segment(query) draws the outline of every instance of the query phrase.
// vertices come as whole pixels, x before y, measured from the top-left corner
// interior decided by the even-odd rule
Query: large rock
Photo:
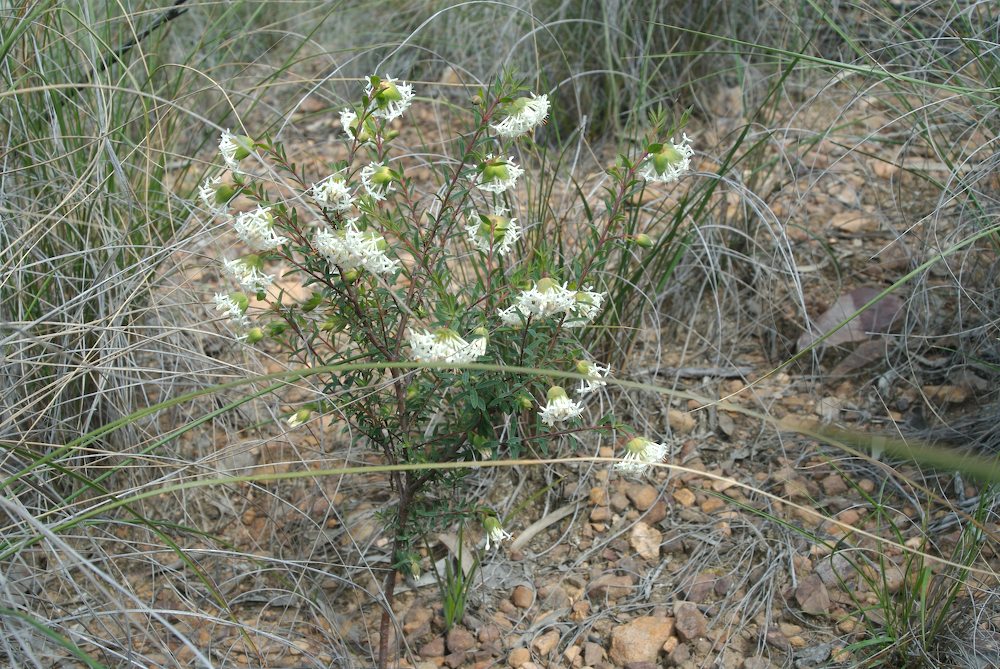
[[[622,666],[639,662],[656,662],[659,651],[674,631],[674,619],[663,617],[643,616],[623,625],[619,625],[612,630],[609,658],[615,665]]]

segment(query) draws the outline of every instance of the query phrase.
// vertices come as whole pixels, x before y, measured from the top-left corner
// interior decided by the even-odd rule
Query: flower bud
[[[391,141],[400,135],[399,130],[393,129],[385,133],[384,140],[386,142]]]
[[[649,249],[654,246],[654,242],[651,237],[642,233],[635,236],[634,239],[635,243],[641,248],[645,249]]]
[[[547,393],[547,400],[550,405],[560,399],[568,399],[568,396],[564,388],[557,386],[551,386]]]
[[[249,300],[246,294],[242,292],[235,292],[229,294],[230,299],[239,306],[240,310],[244,312],[246,311],[249,305]]]
[[[534,404],[532,399],[529,395],[525,394],[519,394],[516,399],[518,405],[520,409],[527,410],[533,408]]]
[[[555,280],[549,277],[545,277],[538,281],[536,285],[537,291],[544,293],[552,291],[554,289],[558,288],[558,285]]]
[[[247,332],[246,339],[247,343],[252,345],[259,342],[265,338],[265,334],[263,330],[259,327],[253,327]]]
[[[253,139],[245,135],[232,135],[231,138],[237,147],[234,154],[234,158],[238,161],[244,159],[254,151],[254,143]]]
[[[651,159],[653,165],[657,173],[662,174],[667,172],[669,168],[683,163],[685,158],[671,143],[664,143],[658,151],[652,154]]]
[[[333,333],[337,333],[342,331],[347,328],[348,322],[342,316],[336,315],[330,315],[320,326],[320,330]]]
[[[277,321],[279,322],[273,322],[268,325],[267,332],[268,336],[274,337],[279,336],[285,332],[287,328],[287,324],[284,322]]]
[[[508,180],[510,176],[507,161],[502,158],[494,158],[484,164],[482,175],[482,180],[487,183],[492,182],[503,182]]]
[[[287,423],[290,428],[298,427],[308,421],[312,414],[311,410],[307,409],[301,409],[288,419]]]
[[[360,271],[356,268],[351,268],[344,271],[340,274],[342,278],[345,283],[354,283],[358,279],[360,275]]]
[[[232,186],[222,184],[217,187],[216,186],[214,198],[216,204],[223,205],[227,204],[237,193],[237,189]]]
[[[406,390],[405,399],[408,401],[412,401],[418,398],[419,394],[419,387],[415,384],[410,384]]]

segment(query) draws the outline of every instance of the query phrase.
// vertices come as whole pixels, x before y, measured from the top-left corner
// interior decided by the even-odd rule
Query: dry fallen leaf
[[[813,323],[814,329],[803,333],[798,340],[798,350],[804,350],[825,335],[830,335],[821,343],[825,346],[834,346],[845,343],[865,341],[875,334],[890,332],[896,325],[903,306],[902,299],[890,293],[869,308],[855,316],[856,312],[882,292],[878,287],[862,286],[842,295],[820,316]],[[846,321],[843,327],[837,328]]]

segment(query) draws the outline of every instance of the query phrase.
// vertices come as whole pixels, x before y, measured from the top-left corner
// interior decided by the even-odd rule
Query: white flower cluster
[[[496,158],[490,153],[475,175],[475,185],[481,190],[498,194],[502,193],[514,186],[517,180],[524,172],[512,159]]]
[[[246,314],[247,305],[245,296],[241,296],[242,300],[237,300],[233,296],[222,294],[216,294],[213,299],[217,310],[221,311],[236,324],[244,329],[250,327],[250,321]]]
[[[273,228],[273,220],[268,208],[258,205],[256,210],[242,213],[237,216],[234,223],[234,227],[237,234],[248,246],[258,251],[271,251],[288,242],[286,238],[276,235]]]
[[[684,133],[680,144],[673,142],[663,144],[661,149],[649,156],[640,171],[640,175],[648,181],[663,183],[669,183],[677,181],[690,167],[690,159],[694,153],[691,143],[691,139]]]
[[[250,256],[249,259],[223,260],[224,268],[227,273],[240,285],[242,289],[250,293],[264,292],[273,283],[274,277],[261,271],[260,262],[256,256]]]
[[[496,207],[493,214],[485,217],[487,221],[475,220],[480,217],[476,213],[471,214],[469,224],[465,229],[472,245],[480,251],[489,254],[491,249],[498,256],[507,255],[521,236],[521,229],[516,218],[506,218],[507,210],[502,207]]]
[[[548,115],[549,105],[547,95],[536,96],[532,94],[530,98],[521,96],[509,104],[506,110],[507,116],[499,123],[491,126],[501,137],[514,138],[531,131],[545,120]]]
[[[373,87],[371,82],[374,75],[368,79],[365,91],[366,96],[371,100],[371,115],[389,122],[401,116],[410,106],[414,97],[411,85],[388,76],[379,79],[378,87]]]
[[[341,212],[350,210],[353,205],[353,199],[351,191],[340,173],[329,176],[317,184],[313,184],[311,191],[314,201],[321,206],[327,207]]]
[[[508,540],[512,539],[512,535],[503,528],[499,519],[494,516],[489,516],[484,519],[483,524],[486,534],[486,550],[490,550],[491,546],[499,547],[502,541]]]
[[[534,316],[543,318],[561,315],[566,316],[566,326],[577,326],[590,322],[600,311],[605,295],[592,291],[588,288],[583,291],[570,290],[565,283],[561,285],[548,277],[536,283],[532,288],[522,291],[512,306],[498,312],[502,322],[508,325],[516,325],[528,318]]]
[[[628,442],[626,446],[626,453],[622,461],[615,464],[614,469],[628,475],[639,475],[645,472],[649,467],[662,461],[669,449],[665,444],[653,442],[641,437],[636,437]]]
[[[251,138],[241,135],[234,135],[228,129],[222,133],[219,146],[220,153],[227,167],[234,172],[239,171],[239,162],[249,154],[253,145]]]
[[[462,364],[472,362],[485,355],[487,340],[485,331],[473,333],[478,335],[470,342],[460,336],[454,331],[448,328],[440,328],[433,333],[428,331],[419,332],[411,330],[409,336],[409,342],[411,349],[411,357],[417,362],[441,362]]]
[[[576,371],[581,374],[585,374],[588,378],[581,380],[581,387],[577,390],[579,395],[585,395],[607,385],[603,379],[609,375],[610,371],[609,367],[593,361],[579,361],[576,365]]]
[[[219,176],[215,177],[208,177],[199,187],[199,197],[207,209],[214,215],[225,213],[226,208],[217,201],[217,189],[222,183],[222,177]]]
[[[387,194],[393,190],[393,184],[394,178],[391,170],[388,166],[381,164],[372,162],[363,168],[360,173],[365,191],[374,199],[380,201],[385,199]]]
[[[383,237],[372,231],[360,231],[356,226],[357,219],[350,219],[345,224],[343,229],[333,231],[322,229],[317,232],[313,242],[316,249],[327,261],[345,271],[353,269],[364,269],[374,274],[387,274],[393,272],[398,266],[397,261],[390,259],[385,252],[388,246]]]
[[[558,422],[563,422],[579,416],[583,411],[583,405],[570,399],[563,388],[558,386],[552,386],[547,393],[547,404],[539,412],[539,417],[544,424],[551,427]]]

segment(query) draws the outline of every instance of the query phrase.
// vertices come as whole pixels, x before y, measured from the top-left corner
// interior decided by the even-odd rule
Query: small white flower
[[[385,199],[387,193],[393,191],[393,186],[396,176],[388,166],[373,162],[370,163],[361,170],[361,178],[366,192],[374,199],[380,201]]]
[[[242,328],[248,328],[250,324],[250,319],[246,316],[246,312],[248,305],[248,300],[246,296],[239,293],[235,293],[231,295],[216,294],[213,299],[217,310],[221,311],[236,324]]]
[[[359,123],[356,112],[352,109],[346,108],[339,112],[340,121],[344,132],[350,140],[356,139],[361,144],[368,144],[372,143],[375,137],[376,131],[371,121],[371,116],[367,117],[363,123]]]
[[[471,220],[465,228],[469,239],[473,246],[483,253],[490,253],[491,248],[497,256],[507,255],[521,236],[521,229],[516,218],[506,218],[507,209],[495,206],[493,215],[486,216],[487,221],[482,221],[477,214],[473,213],[470,218],[480,220]]]
[[[486,550],[490,550],[492,546],[500,547],[501,542],[512,539],[512,535],[508,532],[504,530],[498,518],[494,516],[490,515],[483,520],[483,526],[486,532]]]
[[[583,290],[575,292],[574,297],[574,303],[572,307],[569,311],[569,315],[566,324],[569,327],[584,325],[592,321],[600,312],[605,297],[605,293],[598,293],[591,290],[589,286]]]
[[[408,109],[414,97],[411,85],[388,76],[379,79],[378,87],[373,89],[372,82],[373,74],[368,80],[365,91],[366,95],[371,101],[371,115],[389,122],[399,117]]]
[[[515,185],[517,180],[523,173],[523,169],[516,165],[512,159],[494,157],[490,153],[477,172],[475,179],[475,184],[479,189],[497,194],[502,193]]]
[[[485,354],[486,336],[479,336],[471,342],[460,337],[455,331],[448,328],[440,328],[432,332],[425,330],[421,332],[410,330],[409,341],[411,349],[411,357],[417,362],[441,362],[462,364],[472,362]]]
[[[291,430],[292,429],[299,427],[308,421],[312,413],[309,409],[302,409],[297,412],[287,419],[287,424]]]
[[[342,212],[350,209],[353,205],[353,198],[350,190],[340,173],[329,176],[318,184],[313,184],[311,191],[313,199],[320,205]]]
[[[669,449],[665,444],[653,442],[641,437],[636,437],[628,442],[624,459],[614,465],[614,469],[628,475],[639,475],[645,472],[649,467],[662,461]]]
[[[235,219],[234,226],[236,233],[248,246],[258,251],[271,251],[286,243],[288,239],[276,235],[273,228],[273,220],[268,208],[258,205],[256,210],[239,214]]]
[[[266,274],[262,271],[262,263],[259,257],[255,255],[250,255],[245,258],[233,260],[225,259],[223,261],[225,271],[240,285],[243,290],[252,293],[265,292],[273,282],[275,276]]]
[[[659,151],[648,156],[640,172],[641,176],[649,181],[664,183],[676,182],[690,167],[690,159],[694,153],[690,138],[683,133],[681,144],[674,142],[664,143]]]
[[[199,198],[208,210],[214,215],[225,213],[226,208],[217,201],[217,189],[222,183],[222,176],[208,177],[199,187]]]
[[[550,278],[543,278],[531,288],[521,292],[513,305],[500,311],[499,315],[503,323],[509,325],[516,325],[531,316],[546,318],[562,314],[570,314],[577,306],[577,292],[568,289],[565,283],[561,285]]]
[[[545,121],[549,110],[549,103],[547,95],[536,96],[532,93],[530,98],[521,96],[509,104],[506,110],[507,116],[499,123],[491,126],[501,137],[512,138],[529,132]]]
[[[558,422],[563,422],[579,416],[583,411],[582,405],[570,399],[563,388],[558,386],[552,386],[547,393],[547,404],[539,413],[542,422],[549,427],[553,426]]]
[[[252,149],[253,143],[251,139],[244,135],[234,135],[228,129],[222,133],[219,146],[220,153],[227,167],[234,172],[238,171],[239,165],[239,161],[248,156]]]
[[[591,361],[578,361],[576,364],[576,371],[581,374],[585,374],[587,378],[582,380],[577,393],[582,396],[607,385],[603,379],[607,377],[610,372],[610,367]]]
[[[360,231],[356,226],[357,219],[349,219],[342,229],[332,231],[324,229],[317,231],[313,244],[317,250],[328,262],[344,271],[355,269],[364,269],[374,274],[387,274],[393,272],[398,266],[398,262],[389,258],[384,251],[389,247],[383,237],[372,231]]]

